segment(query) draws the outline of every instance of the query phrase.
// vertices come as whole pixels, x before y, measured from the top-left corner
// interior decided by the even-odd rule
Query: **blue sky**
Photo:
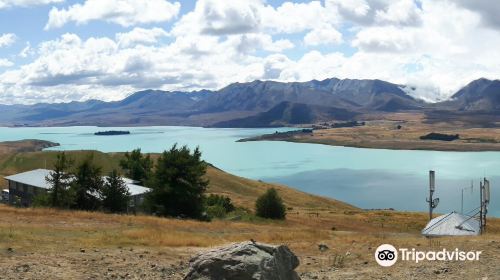
[[[497,17],[500,7],[495,1],[437,0],[326,0],[319,1],[243,0],[234,1],[216,0],[179,1],[164,0],[0,0],[0,103],[7,104],[20,103],[81,101],[93,98],[105,100],[118,100],[138,90],[149,88],[168,90],[218,89],[234,82],[245,82],[255,80],[301,81],[330,78],[382,79],[416,88],[410,94],[428,100],[445,99],[462,86],[479,77],[494,79],[500,76],[500,55],[496,49],[500,42],[500,21]]]

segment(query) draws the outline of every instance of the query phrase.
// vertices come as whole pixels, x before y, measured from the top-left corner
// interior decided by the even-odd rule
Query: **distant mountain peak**
[[[500,80],[492,80],[484,78],[480,78],[469,83],[452,96],[451,100],[443,103],[455,110],[464,111],[498,112],[500,109]]]
[[[17,124],[40,125],[210,125],[223,123],[230,126],[277,125],[304,123],[331,119],[348,119],[356,115],[377,112],[390,112],[422,110],[477,111],[496,113],[500,111],[500,80],[478,79],[471,82],[454,95],[452,100],[431,104],[418,100],[408,93],[411,89],[406,86],[377,79],[339,79],[334,77],[321,80],[316,79],[304,82],[285,82],[256,80],[244,83],[233,83],[217,91],[203,90],[188,92],[147,89],[136,92],[119,101],[108,102],[93,100],[69,103],[1,106],[0,124],[7,125]]]

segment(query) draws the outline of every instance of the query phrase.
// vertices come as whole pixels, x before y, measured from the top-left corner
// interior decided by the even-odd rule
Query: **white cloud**
[[[359,17],[366,16],[368,13],[370,9],[370,5],[364,0],[352,0],[348,1],[340,0],[326,0],[328,6],[329,5],[335,6],[337,7],[344,12],[349,13],[350,13],[355,16]]]
[[[421,10],[417,6],[414,0],[401,0],[392,2],[385,10],[380,10],[376,11],[376,21],[384,23],[392,23],[400,25],[416,25],[420,24],[421,20]]]
[[[2,47],[6,47],[12,45],[16,40],[16,35],[12,33],[8,33],[0,35],[0,48]]]
[[[10,61],[6,59],[2,58],[0,58],[0,67],[10,67],[14,65],[13,62]]]
[[[495,49],[500,43],[500,33],[490,22],[486,24],[485,13],[461,3],[442,0],[420,0],[417,6],[414,1],[364,0],[349,1],[331,0],[298,3],[289,1],[275,6],[259,0],[224,1],[220,0],[198,0],[194,10],[181,16],[170,31],[159,28],[135,28],[111,37],[85,37],[74,34],[66,34],[56,39],[28,47],[18,55],[33,53],[32,60],[26,64],[4,69],[0,73],[0,104],[16,98],[18,102],[83,100],[90,98],[116,100],[135,90],[150,88],[169,90],[217,89],[233,82],[245,82],[257,79],[268,79],[284,81],[303,81],[333,77],[379,79],[416,87],[410,93],[429,100],[445,98],[470,81],[479,77],[500,78],[500,53]],[[63,12],[63,25],[69,21],[84,23],[97,18],[120,24],[121,20],[134,24],[138,22],[135,14],[127,14],[123,10],[105,8],[105,1],[92,13],[82,8],[93,1],[86,1],[76,9],[75,5],[57,12]],[[354,47],[352,52],[344,53],[344,44]],[[81,20],[76,20],[78,9],[83,9]],[[336,46],[334,53],[323,46]],[[307,48],[294,47],[303,43]]]
[[[232,42],[237,51],[243,53],[250,53],[254,52],[258,50],[264,50],[272,52],[280,52],[286,49],[294,48],[294,44],[288,40],[284,39],[274,41],[270,35],[264,34],[246,34],[244,35],[237,35],[229,39],[228,42]]]
[[[243,34],[265,32],[269,34],[284,33],[297,33],[312,29],[326,24],[332,25],[338,21],[335,13],[325,8],[320,1],[314,1],[306,3],[299,3],[285,2],[281,5],[275,8],[260,0],[244,0],[236,1],[214,0],[198,0],[194,10],[184,15],[174,26],[172,33],[177,36],[184,34],[190,34],[194,33],[218,36],[222,35]]]
[[[340,0],[325,0],[325,6],[336,13],[342,18],[344,23],[348,22],[353,23],[358,27],[378,25],[400,25],[415,26],[421,24],[420,17],[421,11],[417,4],[421,0],[352,0],[348,1]]]
[[[264,6],[260,0],[253,1],[251,0],[231,1],[209,0],[198,0],[193,11],[186,14],[176,23],[172,31],[173,35],[180,36],[190,34],[225,35],[250,33],[259,31],[261,23],[260,9]]]
[[[315,46],[325,44],[338,44],[342,43],[342,34],[333,27],[331,26],[327,26],[323,27],[314,29],[305,35],[304,39],[305,45]]]
[[[162,37],[168,36],[167,32],[161,28],[156,27],[151,29],[146,29],[137,27],[127,33],[120,33],[116,34],[116,39],[120,46],[125,46],[123,47],[131,46],[137,44],[152,44],[157,43],[158,39]]]
[[[279,79],[282,72],[293,64],[293,63],[287,56],[280,54],[275,54],[267,57],[264,61],[262,78],[268,80],[277,80]]]
[[[482,26],[482,21],[478,14],[449,2],[443,1],[424,0],[422,4],[421,21],[420,25],[404,25],[400,22],[375,26],[356,26],[354,39],[350,43],[359,49],[351,56],[340,53],[321,53],[313,50],[296,61],[281,59],[278,63],[265,63],[271,78],[286,81],[320,79],[329,77],[375,79],[381,79],[400,84],[406,84],[416,88],[409,93],[427,100],[444,100],[461,87],[473,80],[482,77],[497,80],[500,76],[500,55],[493,46],[500,45],[500,32]]]
[[[23,58],[25,58],[34,54],[34,52],[31,46],[31,44],[30,42],[26,42],[26,46],[20,51],[18,55]]]
[[[90,21],[100,20],[117,24],[127,27],[142,24],[163,22],[168,21],[176,17],[180,10],[180,2],[174,2],[172,3],[166,0],[144,0],[140,1],[134,0],[87,0],[82,4],[75,4],[66,9],[60,9],[53,7],[49,14],[49,20],[45,27],[46,30],[61,27],[69,22],[74,22],[77,24],[84,24]]]
[[[15,6],[26,7],[39,5],[43,5],[64,2],[64,0],[0,0],[0,9],[13,7]]]
[[[276,8],[269,6],[265,6],[262,10],[262,26],[272,32],[281,33],[296,33],[305,31],[328,25],[332,27],[339,22],[339,17],[335,12],[325,8],[320,1],[313,1],[306,3],[299,3],[285,2],[280,6]]]
[[[357,33],[356,37],[351,44],[363,51],[386,52],[407,52],[412,51],[415,46],[416,41],[413,30],[407,29],[403,30],[399,28],[390,26],[386,27],[370,27],[363,29]]]

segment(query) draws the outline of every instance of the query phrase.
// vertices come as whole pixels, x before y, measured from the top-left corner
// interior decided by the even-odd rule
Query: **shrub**
[[[267,190],[264,194],[259,197],[256,202],[256,215],[260,217],[272,219],[285,219],[286,213],[286,209],[281,198],[277,193],[276,189],[272,188]]]
[[[227,213],[224,207],[220,205],[213,205],[211,206],[207,206],[206,211],[209,218],[223,218],[225,217]]]
[[[206,199],[206,205],[209,206],[215,206],[217,205],[223,207],[226,213],[234,211],[235,207],[232,203],[230,198],[225,196],[214,194],[210,194]]]

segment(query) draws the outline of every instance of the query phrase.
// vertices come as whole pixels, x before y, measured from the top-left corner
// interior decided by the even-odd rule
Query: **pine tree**
[[[93,161],[93,155],[91,155],[77,166],[73,183],[71,187],[75,194],[75,200],[73,204],[73,208],[84,210],[96,210],[100,205],[101,189],[102,191],[103,181],[101,175],[101,167],[97,166]]]
[[[56,161],[54,165],[54,170],[50,172],[48,176],[45,179],[51,186],[48,192],[46,199],[39,199],[39,201],[43,201],[48,205],[43,205],[58,208],[68,208],[73,202],[74,197],[71,191],[70,187],[72,183],[73,178],[69,170],[74,162],[66,156],[65,151],[57,155]]]
[[[102,192],[103,201],[102,201],[104,209],[114,213],[125,212],[127,209],[128,204],[130,200],[130,194],[128,188],[126,184],[120,176],[117,170],[113,170],[108,176],[104,185]]]
[[[141,149],[136,149],[131,152],[125,152],[125,158],[120,161],[120,166],[125,172],[125,176],[129,178],[140,182],[144,184],[149,177],[150,176],[153,163],[149,155],[144,156],[141,152]]]
[[[204,177],[207,165],[201,158],[201,153],[198,147],[191,153],[190,149],[186,146],[179,148],[175,144],[171,149],[162,153],[157,161],[155,170],[151,180],[149,182],[149,186],[152,190],[147,197],[147,203],[151,211],[164,216],[184,216],[192,218],[202,218],[203,209],[204,193],[208,185],[208,181]]]

